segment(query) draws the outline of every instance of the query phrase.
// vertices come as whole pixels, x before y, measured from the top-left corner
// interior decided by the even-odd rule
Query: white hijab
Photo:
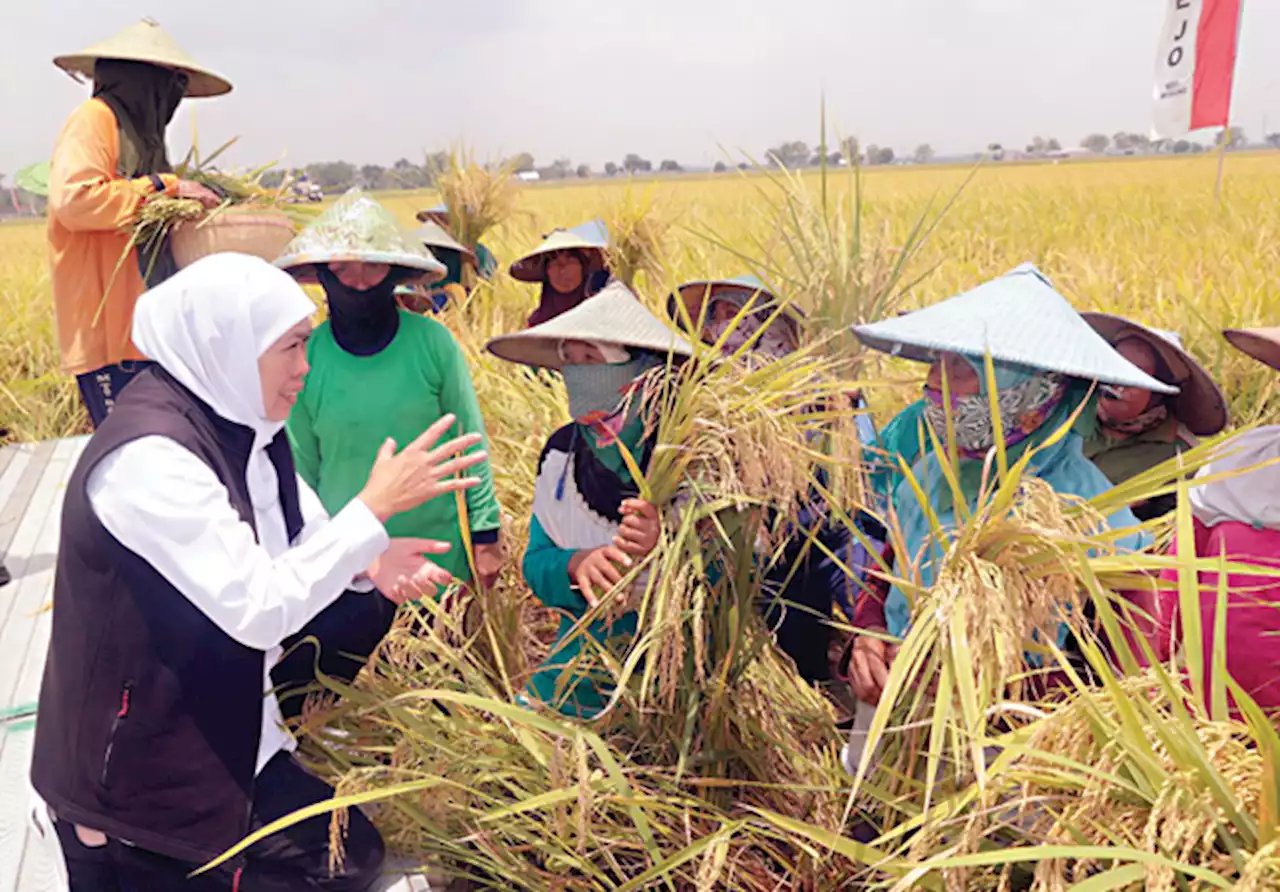
[[[255,452],[267,446],[284,425],[266,418],[257,359],[288,330],[316,312],[312,302],[291,276],[258,258],[242,254],[222,253],[204,257],[141,296],[134,310],[133,339],[141,353],[158,364],[225,419],[255,430]]]
[[[259,518],[258,541],[274,554],[286,548],[278,477],[265,450],[285,424],[267,420],[257,359],[291,328],[314,313],[315,306],[292,277],[258,257],[223,252],[199,260],[140,297],[134,310],[133,339],[141,353],[152,359],[224,419],[253,429],[256,439],[245,470],[249,497]],[[279,522],[264,522],[268,516]]]
[[[1189,494],[1193,516],[1208,527],[1224,521],[1234,521],[1280,531],[1280,463],[1261,467],[1257,466],[1280,458],[1280,426],[1267,426],[1251,430],[1234,437],[1222,446],[1222,457],[1214,460],[1195,475],[1200,478],[1232,471],[1242,471],[1236,476],[1191,488]]]

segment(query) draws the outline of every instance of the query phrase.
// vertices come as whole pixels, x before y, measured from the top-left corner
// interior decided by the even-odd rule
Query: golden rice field
[[[1027,260],[1037,263],[1080,308],[1116,311],[1176,331],[1220,378],[1240,420],[1256,418],[1269,391],[1255,367],[1229,352],[1217,332],[1224,326],[1280,321],[1280,153],[1230,156],[1222,203],[1213,201],[1215,158],[1079,162],[1050,165],[991,165],[978,170],[907,272],[920,280],[907,301],[927,304]],[[712,242],[722,243],[754,259],[776,250],[777,214],[765,196],[776,189],[766,177],[729,175],[704,178],[690,177],[627,185],[614,181],[526,188],[519,215],[485,239],[500,260],[509,260],[554,225],[571,225],[618,204],[629,187],[632,200],[652,200],[662,216],[673,223],[672,275],[680,277],[743,271],[748,265]],[[73,433],[83,427],[71,380],[59,373],[41,222],[0,224],[0,424],[11,440],[39,439]],[[873,169],[865,173],[864,227],[880,245],[900,243],[930,201],[942,202],[961,188],[971,171],[955,167]],[[533,297],[531,290],[505,279],[498,281],[495,298],[513,314],[493,318],[513,321]],[[388,193],[383,200],[409,225],[416,210],[435,199],[430,193]],[[491,333],[484,319],[468,325],[477,341]]]
[[[355,689],[304,731],[341,794],[386,796],[375,817],[393,849],[502,889],[859,890],[867,877],[893,889],[1081,889],[1278,888],[1280,874],[1280,739],[1267,722],[1211,720],[1186,703],[1177,678],[1137,671],[1133,653],[1121,658],[1133,677],[1120,680],[1097,643],[1082,639],[1085,656],[1106,686],[1085,684],[1068,700],[1019,706],[1032,720],[999,734],[988,718],[1006,694],[992,654],[1022,652],[983,611],[1006,610],[1014,587],[1046,602],[1062,591],[1091,593],[1103,624],[1118,621],[1103,591],[1120,591],[1115,576],[1153,565],[1107,553],[1109,546],[1082,533],[1094,511],[1146,493],[1116,491],[1083,508],[1031,484],[995,492],[962,535],[922,616],[953,612],[963,620],[949,629],[916,623],[902,651],[930,654],[954,698],[939,694],[928,734],[911,723],[885,734],[884,765],[855,790],[837,759],[839,741],[831,705],[772,655],[749,647],[758,631],[721,587],[668,622],[651,616],[638,654],[662,657],[655,640],[709,641],[707,665],[671,674],[679,706],[651,700],[634,677],[621,707],[600,723],[578,723],[520,707],[514,697],[545,652],[546,613],[529,595],[514,561],[492,592],[480,593],[481,629],[464,635],[457,615],[397,632]],[[855,194],[851,172],[802,181],[815,205],[861,195],[861,247],[853,260],[834,251],[807,263],[830,278],[866,281],[865,294],[882,292],[886,269],[928,210],[955,201],[905,263],[906,307],[936,301],[1026,261],[1035,262],[1080,309],[1104,309],[1178,332],[1223,384],[1238,423],[1280,419],[1273,374],[1226,347],[1222,327],[1280,322],[1280,153],[1230,156],[1222,202],[1214,201],[1214,158],[870,170]],[[519,213],[483,239],[500,260],[510,261],[552,227],[643,206],[669,228],[663,275],[641,274],[640,291],[655,306],[674,281],[773,268],[810,283],[796,248],[818,246],[797,236],[814,219],[792,216],[797,193],[773,176],[731,176],[539,186],[523,191]],[[507,539],[520,554],[539,449],[565,415],[560,388],[484,353],[487,337],[522,325],[536,297],[504,275],[443,316],[467,352],[486,421]],[[41,224],[0,225],[0,424],[14,441],[60,436],[85,429],[73,382],[59,372]],[[880,422],[911,396],[921,369],[879,364],[845,370],[862,381]],[[407,224],[435,195],[390,192],[382,199]],[[850,824],[883,813],[885,835],[868,846],[851,841]],[[679,549],[660,556],[663,598],[680,585]],[[973,783],[974,755],[989,741],[1005,752]],[[887,701],[903,706],[913,697],[905,675]],[[687,529],[672,539],[682,548],[700,541]],[[922,783],[947,762],[945,783]],[[334,726],[349,735],[336,745],[325,733]],[[1175,564],[1193,574],[1194,557]]]

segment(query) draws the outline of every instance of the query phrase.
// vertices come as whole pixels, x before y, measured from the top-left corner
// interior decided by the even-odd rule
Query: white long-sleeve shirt
[[[352,582],[388,547],[386,529],[358,498],[330,520],[316,494],[299,477],[297,487],[304,528],[292,548],[288,540],[275,470],[264,454],[254,456],[247,476],[258,534],[241,519],[213,470],[189,450],[163,436],[147,436],[122,445],[99,462],[87,480],[87,493],[94,512],[107,531],[126,548],[141,557],[223,631],[239,643],[264,652],[264,693],[274,687],[269,673],[281,655],[281,640],[295,633],[349,588],[370,591],[372,586]],[[262,726],[255,774],[281,749],[292,751],[297,744],[285,727],[276,696],[264,694]]]

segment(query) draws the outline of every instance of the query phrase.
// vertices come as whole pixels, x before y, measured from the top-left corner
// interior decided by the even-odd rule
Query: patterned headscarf
[[[995,402],[999,412],[1006,447],[1017,445],[1038,429],[1060,404],[1067,389],[1067,379],[1061,374],[1035,372],[996,362],[997,396]],[[984,368],[982,364],[965,357],[975,368],[982,382],[980,393],[967,396],[951,395],[950,412],[958,453],[965,458],[980,459],[996,444],[991,403],[987,391]],[[927,421],[940,440],[946,437],[948,411],[941,392],[926,388],[924,413]]]

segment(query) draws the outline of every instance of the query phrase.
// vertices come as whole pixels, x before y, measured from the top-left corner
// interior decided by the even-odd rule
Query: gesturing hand
[[[367,574],[382,595],[397,604],[434,594],[437,587],[448,585],[452,580],[452,574],[424,558],[425,554],[444,554],[450,550],[450,543],[433,540],[413,538],[392,538],[387,549],[368,569]]]
[[[614,546],[627,554],[642,558],[651,553],[658,543],[661,529],[657,508],[650,502],[633,498],[622,501],[620,510],[623,517],[618,534],[614,539]]]
[[[463,435],[437,446],[437,442],[457,419],[448,413],[434,424],[397,455],[395,440],[388,439],[380,449],[365,487],[358,496],[381,521],[416,507],[442,494],[468,489],[480,483],[477,477],[456,478],[452,476],[483,461],[488,456],[483,450],[464,455],[459,454],[481,442],[480,434]]]
[[[633,563],[632,559],[616,546],[604,546],[595,549],[576,552],[570,560],[568,568],[569,573],[583,597],[591,608],[598,606],[600,599],[596,592],[607,593],[619,584]]]

